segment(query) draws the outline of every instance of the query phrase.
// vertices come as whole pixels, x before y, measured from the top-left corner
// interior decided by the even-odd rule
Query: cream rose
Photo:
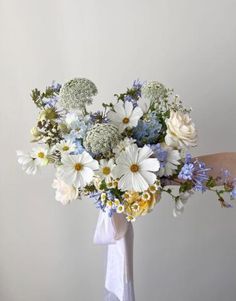
[[[52,185],[52,187],[56,189],[56,197],[55,195],[56,200],[60,202],[64,205],[65,205],[74,200],[78,197],[78,189],[73,186],[71,186],[67,184],[58,178],[56,179],[55,179]]]
[[[195,127],[190,117],[187,113],[171,111],[170,113],[170,117],[166,120],[167,129],[167,133],[165,139],[166,144],[170,146],[178,148],[187,147],[192,147],[197,145],[197,135]]]

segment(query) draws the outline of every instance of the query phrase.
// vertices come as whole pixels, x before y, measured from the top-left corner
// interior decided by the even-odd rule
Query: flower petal
[[[139,164],[139,165],[142,171],[143,170],[148,171],[152,171],[157,172],[160,168],[160,161],[159,163],[158,159],[154,158],[148,158],[144,160]]]

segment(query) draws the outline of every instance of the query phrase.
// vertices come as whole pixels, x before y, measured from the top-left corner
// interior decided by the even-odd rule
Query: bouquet
[[[174,94],[173,90],[167,88],[162,84],[156,81],[142,83],[138,80],[134,81],[132,87],[128,88],[126,92],[114,95],[115,99],[112,103],[103,103],[100,111],[89,112],[89,107],[97,93],[97,88],[93,82],[84,78],[75,78],[62,85],[53,82],[43,93],[37,89],[33,90],[31,96],[34,103],[39,108],[39,115],[35,127],[31,129],[32,141],[36,146],[28,153],[17,151],[18,161],[27,174],[36,174],[38,170],[50,164],[55,166],[56,176],[52,186],[56,189],[56,200],[64,205],[83,196],[91,198],[97,207],[111,217],[114,213],[124,214],[127,220],[133,222],[139,217],[151,212],[155,206],[161,199],[162,193],[167,193],[174,200],[173,213],[175,217],[183,212],[186,201],[195,192],[209,190],[215,192],[222,207],[231,207],[224,199],[224,194],[228,193],[231,199],[236,199],[236,181],[230,181],[230,176],[228,170],[222,170],[222,174],[215,178],[209,175],[211,168],[196,158],[192,158],[189,150],[197,145],[197,134],[195,126],[190,116],[191,110],[185,107],[179,97]],[[179,188],[176,194],[169,184],[177,184]],[[217,188],[220,182],[221,188]]]

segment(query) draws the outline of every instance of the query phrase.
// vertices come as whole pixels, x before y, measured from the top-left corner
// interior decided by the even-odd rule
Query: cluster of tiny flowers
[[[104,124],[97,123],[89,130],[85,139],[84,144],[85,148],[90,152],[94,154],[100,154],[105,155],[110,152],[114,149],[120,140],[120,136],[117,127],[111,124],[104,123]]]
[[[159,122],[158,118],[155,113],[156,112],[151,112],[146,116],[146,120],[139,120],[137,127],[134,128],[133,132],[133,136],[136,140],[138,145],[142,146],[146,144],[153,144],[157,143],[160,132],[162,128],[162,124]]]
[[[83,113],[86,109],[86,106],[92,104],[92,97],[96,95],[97,93],[97,89],[94,83],[91,81],[87,79],[83,78],[76,78],[69,81],[63,85],[60,91],[59,100],[59,102],[62,108],[69,110],[74,109],[78,109],[83,111]]]
[[[143,97],[152,100],[150,101],[155,101],[160,99],[160,98],[165,96],[167,92],[168,91],[164,85],[156,81],[151,81],[153,82],[148,82],[144,84],[141,90],[142,95]]]

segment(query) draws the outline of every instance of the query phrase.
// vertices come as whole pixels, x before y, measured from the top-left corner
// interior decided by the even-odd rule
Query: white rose
[[[170,117],[166,120],[167,129],[167,133],[165,139],[166,144],[170,146],[178,148],[187,147],[192,147],[197,145],[197,135],[195,127],[190,117],[187,113],[171,111],[170,113]]]
[[[78,189],[73,186],[71,186],[67,184],[58,178],[56,179],[55,179],[52,185],[52,187],[56,189],[56,192],[55,199],[65,205],[74,200],[78,197]]]

